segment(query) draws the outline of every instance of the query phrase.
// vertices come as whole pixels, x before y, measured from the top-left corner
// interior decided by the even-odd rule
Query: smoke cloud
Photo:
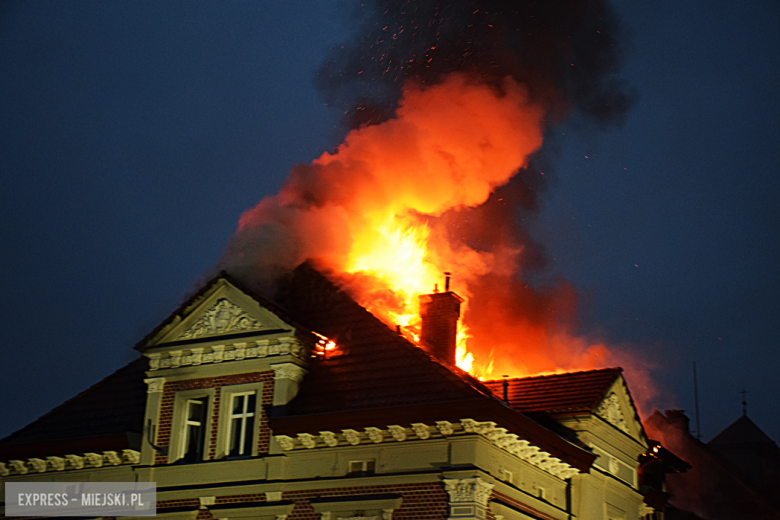
[[[570,283],[550,277],[544,286],[528,281],[547,267],[545,249],[531,239],[522,222],[540,209],[540,197],[548,183],[552,155],[542,139],[548,129],[574,115],[596,128],[619,124],[631,105],[630,91],[618,78],[622,38],[612,8],[603,0],[494,1],[374,0],[358,4],[352,15],[359,28],[353,42],[333,48],[314,81],[326,102],[344,111],[347,134],[343,144],[308,165],[296,165],[279,194],[267,197],[244,215],[219,265],[267,293],[274,278],[313,257],[359,302],[390,323],[407,314],[416,294],[429,292],[442,271],[454,271],[454,290],[467,299],[463,320],[469,331],[468,349],[474,356],[474,374],[485,377],[516,376],[596,368],[622,363],[642,381],[639,401],[646,402],[653,396],[646,363],[577,336],[577,292]],[[383,271],[375,262],[382,256],[393,256],[393,275]],[[424,253],[417,253],[414,244],[424,244]]]

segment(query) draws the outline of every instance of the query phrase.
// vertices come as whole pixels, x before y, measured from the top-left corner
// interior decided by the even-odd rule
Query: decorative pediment
[[[624,378],[620,375],[605,393],[605,396],[599,403],[593,411],[593,414],[620,431],[633,438],[642,444],[646,444],[647,441],[645,433],[629,391],[626,385]]]
[[[202,342],[212,346],[221,336],[230,336],[244,338],[256,334],[269,342],[287,337],[292,337],[295,327],[277,314],[267,302],[263,302],[241,290],[224,278],[219,278],[183,306],[173,315],[143,344],[143,348],[160,347],[190,346]]]
[[[250,315],[240,307],[231,302],[226,298],[220,298],[189,327],[180,334],[177,339],[189,339],[235,333],[257,331],[262,329],[262,324]]]
[[[595,412],[598,415],[614,426],[626,433],[630,433],[625,416],[619,402],[619,398],[615,392],[611,392],[599,405]]]

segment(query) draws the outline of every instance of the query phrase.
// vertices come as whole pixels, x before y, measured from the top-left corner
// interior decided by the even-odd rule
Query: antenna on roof
[[[695,408],[696,424],[696,438],[701,441],[701,436],[700,417],[699,412],[698,391],[696,363],[697,362],[693,361],[693,371],[694,393]]]
[[[451,272],[444,272],[445,278],[445,292],[449,292],[450,288],[450,280]]]
[[[742,407],[742,412],[743,416],[747,416],[747,404],[746,397],[747,391],[743,388],[744,389],[740,392],[742,395],[742,403],[741,401]]]

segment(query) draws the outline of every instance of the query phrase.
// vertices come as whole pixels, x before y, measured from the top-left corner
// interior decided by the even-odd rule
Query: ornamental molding
[[[13,459],[7,462],[0,462],[0,476],[21,475],[32,473],[41,473],[57,471],[76,470],[87,468],[99,468],[105,466],[114,466],[126,464],[138,464],[140,460],[140,452],[128,449],[120,451],[106,451],[99,453],[84,453],[80,455],[70,454],[63,457],[55,456],[48,456],[44,458],[30,458],[26,460]]]
[[[166,381],[166,379],[162,377],[157,378],[152,378],[144,379],[144,381],[147,385],[147,393],[159,393],[163,392],[163,388]]]
[[[640,519],[644,518],[648,515],[652,514],[656,511],[655,510],[654,508],[648,505],[643,502],[639,505],[638,510],[639,517]]]
[[[408,440],[421,440],[471,434],[476,434],[488,440],[497,447],[562,480],[566,480],[579,473],[579,470],[524,440],[502,428],[497,427],[495,422],[479,422],[472,419],[462,419],[459,424],[446,421],[434,421],[432,425],[421,423],[413,423],[409,428],[399,425],[390,425],[383,428],[375,426],[367,427],[362,431],[351,429],[343,429],[339,432],[327,431],[319,431],[317,435],[306,432],[299,433],[295,436],[279,435],[273,436],[283,451],[290,451],[304,449],[331,448],[341,446],[356,446],[362,444],[376,444],[386,442],[404,442]]]
[[[445,489],[448,493],[450,497],[450,504],[463,503],[475,503],[483,507],[487,507],[490,495],[495,484],[487,483],[478,477],[466,479],[444,479]]]
[[[283,379],[289,379],[298,383],[302,382],[307,370],[306,370],[300,366],[293,363],[281,363],[277,364],[272,364],[271,367],[274,372],[274,380]]]
[[[288,337],[275,339],[266,339],[249,342],[237,342],[231,344],[189,348],[185,348],[163,352],[147,352],[142,355],[148,358],[150,371],[165,369],[173,369],[185,366],[193,366],[238,361],[248,359],[290,355],[303,359],[305,348],[295,337]]]
[[[595,412],[597,415],[622,431],[628,434],[629,430],[628,426],[616,393],[612,392],[600,403]]]
[[[245,311],[225,298],[221,298],[187,329],[178,336],[176,340],[182,340],[214,336],[229,333],[237,333],[261,330],[262,326],[260,322],[251,316]]]

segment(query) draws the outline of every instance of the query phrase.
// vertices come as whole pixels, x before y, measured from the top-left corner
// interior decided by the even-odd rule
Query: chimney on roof
[[[465,300],[450,290],[450,273],[445,273],[445,292],[437,292],[420,296],[420,308],[422,324],[421,338],[431,354],[444,363],[454,366],[456,359],[456,346],[457,324],[460,314],[460,305]]]

